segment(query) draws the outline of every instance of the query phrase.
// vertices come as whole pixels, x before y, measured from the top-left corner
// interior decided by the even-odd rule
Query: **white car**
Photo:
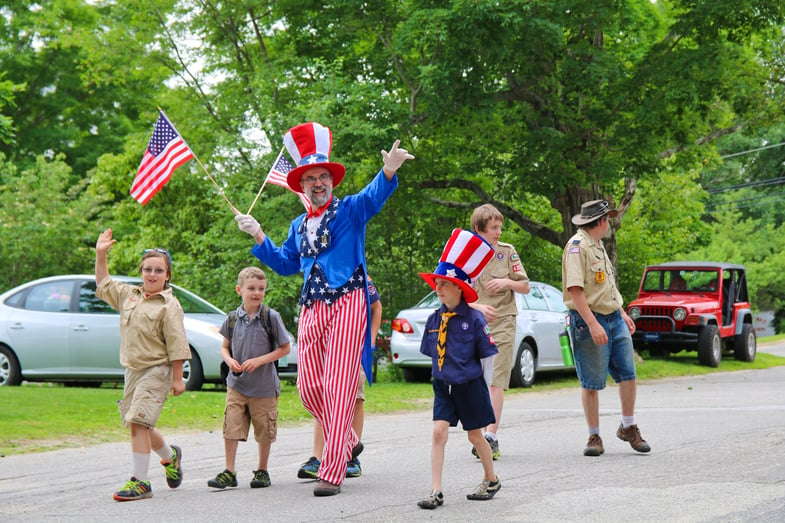
[[[531,289],[527,295],[516,293],[518,312],[513,365],[510,384],[515,387],[530,387],[533,383],[537,372],[573,368],[564,364],[559,336],[566,331],[568,314],[559,290],[549,284],[530,281]],[[400,312],[392,323],[392,333],[390,344],[392,363],[402,369],[405,380],[411,382],[425,382],[431,378],[431,359],[419,352],[424,326],[429,315],[441,306],[436,293],[432,291],[413,307]]]
[[[98,385],[104,381],[123,381],[124,371],[119,360],[120,337],[118,313],[95,295],[96,284],[94,275],[61,275],[28,282],[0,295],[0,385],[18,385],[23,381],[44,381]],[[222,337],[218,331],[226,316],[224,312],[198,296],[173,284],[173,292],[180,302],[185,313],[184,325],[191,350],[191,360],[184,362],[183,372],[187,390],[199,390],[205,382],[224,383],[226,369],[220,355]],[[113,276],[116,280],[140,284],[141,278]]]

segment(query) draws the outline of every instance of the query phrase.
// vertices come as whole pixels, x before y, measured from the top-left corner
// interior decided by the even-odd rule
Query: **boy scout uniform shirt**
[[[478,294],[478,302],[496,308],[498,317],[518,314],[514,293],[511,289],[505,289],[497,293],[491,293],[485,290],[485,284],[492,279],[508,278],[514,281],[530,281],[513,244],[499,242],[493,257],[483,270],[480,276],[476,278],[474,288]]]
[[[121,335],[120,362],[123,367],[133,370],[143,370],[160,364],[169,364],[173,361],[191,359],[191,354],[183,323],[184,315],[181,305],[169,287],[146,298],[142,285],[133,285],[117,281],[107,276],[97,286],[96,295],[120,313],[120,331]]]
[[[430,315],[426,322],[424,335],[421,341],[420,352],[432,358],[432,376],[450,385],[456,385],[469,382],[483,375],[481,359],[497,354],[498,350],[490,334],[490,330],[481,312],[471,309],[464,300],[453,310],[457,314],[450,318],[447,324],[446,347],[442,369],[438,368],[437,338],[442,312],[448,311],[444,305]]]
[[[608,315],[621,309],[623,301],[615,283],[615,278],[610,261],[602,243],[594,241],[590,234],[583,229],[579,229],[577,233],[569,240],[563,252],[562,267],[562,275],[563,297],[565,305],[572,310],[578,310],[568,290],[571,287],[582,287],[591,312]]]
[[[270,338],[264,327],[263,318],[259,311],[251,318],[241,305],[235,312],[236,319],[231,338],[231,349],[232,357],[240,364],[247,360],[270,353],[278,347],[290,341],[279,313],[273,309],[269,309],[272,334],[275,347],[270,347]],[[247,397],[262,398],[278,397],[280,393],[280,383],[274,363],[269,363],[260,366],[250,373],[244,372],[237,376],[230,372],[227,378],[227,385]],[[222,325],[218,333],[228,339],[228,318]]]

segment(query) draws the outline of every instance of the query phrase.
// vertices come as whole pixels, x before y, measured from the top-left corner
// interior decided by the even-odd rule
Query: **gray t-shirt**
[[[273,309],[269,309],[275,347],[271,348],[269,336],[264,327],[263,319],[259,310],[251,318],[240,305],[235,311],[236,320],[233,330],[231,342],[231,350],[233,358],[242,364],[246,360],[267,354],[279,346],[291,342],[279,313]],[[277,397],[280,393],[280,382],[274,364],[270,363],[261,366],[251,373],[244,372],[238,376],[230,372],[227,381],[227,385],[246,396],[262,398]],[[228,339],[228,318],[221,327],[219,333]]]

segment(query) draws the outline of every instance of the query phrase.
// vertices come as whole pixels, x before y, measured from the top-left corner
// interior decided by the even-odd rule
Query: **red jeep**
[[[756,357],[756,336],[753,326],[753,317],[749,300],[744,266],[726,263],[704,262],[670,262],[646,267],[642,279],[638,297],[628,305],[627,312],[637,325],[633,340],[636,350],[647,348],[652,356],[687,350],[697,350],[699,364],[717,368],[721,360],[723,347],[733,351],[736,359],[751,362]]]

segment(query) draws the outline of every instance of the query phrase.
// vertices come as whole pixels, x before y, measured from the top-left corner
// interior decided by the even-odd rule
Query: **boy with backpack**
[[[253,472],[253,478],[250,483],[251,488],[269,487],[271,483],[267,467],[271,444],[277,437],[277,407],[280,385],[274,362],[288,354],[290,350],[290,340],[279,313],[267,307],[262,303],[267,284],[265,273],[258,267],[247,267],[239,272],[236,290],[242,299],[242,305],[230,313],[219,331],[224,338],[221,351],[223,359],[230,371],[227,377],[227,391],[223,430],[226,469],[208,482],[208,486],[221,489],[237,486],[235,463],[238,441],[246,441],[252,422],[254,426],[254,435],[258,445],[258,469]]]

